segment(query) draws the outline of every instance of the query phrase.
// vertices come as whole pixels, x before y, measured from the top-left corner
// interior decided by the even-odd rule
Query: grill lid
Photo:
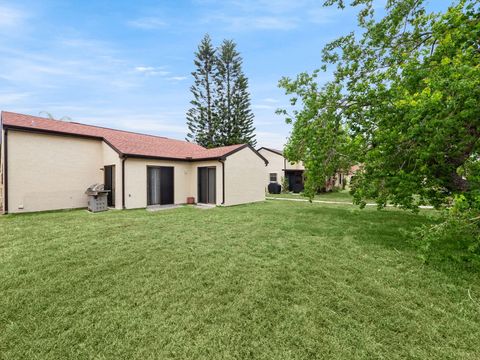
[[[104,188],[104,184],[100,184],[96,183],[97,184],[91,184],[93,185],[89,186],[85,192],[85,194],[90,195],[94,195],[105,194],[111,191],[109,190],[105,190]]]

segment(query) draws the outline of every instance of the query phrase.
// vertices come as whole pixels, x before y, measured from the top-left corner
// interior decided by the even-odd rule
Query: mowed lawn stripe
[[[396,210],[381,211],[351,207],[293,202],[268,201],[257,204],[202,210],[187,207],[159,212],[136,210],[91,214],[82,210],[6,216],[0,218],[0,353],[2,358],[157,359],[243,359],[446,358],[479,358],[480,306],[469,298],[468,289],[473,297],[480,298],[480,278],[478,273],[450,262],[422,265],[406,232],[416,226],[433,221],[431,212],[418,215]]]

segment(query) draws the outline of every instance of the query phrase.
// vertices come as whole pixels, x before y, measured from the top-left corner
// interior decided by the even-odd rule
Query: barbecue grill
[[[104,184],[94,184],[87,188],[85,193],[88,197],[88,210],[92,212],[99,212],[108,210],[108,194],[110,190],[104,190]]]

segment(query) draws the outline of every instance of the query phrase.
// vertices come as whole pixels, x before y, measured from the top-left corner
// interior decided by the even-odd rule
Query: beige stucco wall
[[[178,161],[156,160],[128,158],[125,163],[125,176],[126,194],[125,205],[127,209],[147,207],[147,166],[165,166],[174,167],[174,204],[183,204],[187,202],[187,197],[194,197],[198,202],[198,188],[197,171],[198,167],[216,167],[216,204],[221,206],[222,198],[222,164],[218,161],[208,161],[194,162]]]
[[[1,139],[0,148],[0,214],[4,213],[4,193],[5,189],[4,184],[5,179],[4,174],[4,132],[2,128],[0,135],[0,141]]]
[[[249,148],[245,148],[227,157],[225,161],[225,206],[261,201],[265,200],[265,162]]]
[[[213,161],[205,161],[195,162],[191,164],[191,168],[190,193],[195,197],[195,201],[198,201],[198,167],[216,167],[216,205],[222,205],[223,199],[222,171],[222,164],[217,160]]]
[[[167,166],[174,167],[174,204],[185,204],[187,196],[191,196],[190,189],[191,167],[190,163],[181,161],[171,161],[155,160],[128,158],[125,162],[125,205],[126,209],[147,207],[147,166]]]
[[[259,151],[261,155],[265,157],[269,162],[269,163],[265,169],[265,187],[267,187],[270,182],[270,173],[277,173],[277,181],[280,185],[282,182],[282,177],[284,177],[284,169],[291,170],[304,170],[303,162],[290,163],[289,161],[285,161],[284,157],[281,155],[273,152],[266,149],[260,149]]]
[[[222,164],[219,160],[191,162],[138,159],[128,158],[125,163],[126,200],[125,202],[126,208],[141,208],[147,206],[147,166],[174,166],[174,204],[185,204],[188,197],[194,197],[198,202],[198,167],[216,167],[216,205],[222,205],[223,197],[222,172]],[[265,200],[264,177],[265,162],[252,151],[246,148],[228,157],[225,161],[225,177],[226,185],[225,192],[226,206]]]
[[[8,171],[9,213],[87,207],[87,197],[84,193],[88,186],[97,182],[103,182],[102,161],[102,142],[97,140],[22,132],[8,130]]]
[[[268,165],[263,169],[264,177],[264,188],[266,189],[270,181],[270,173],[277,173],[277,183],[281,184],[284,173],[283,168],[284,170],[285,165],[283,156],[268,150],[264,149],[260,149],[258,152],[268,160]]]

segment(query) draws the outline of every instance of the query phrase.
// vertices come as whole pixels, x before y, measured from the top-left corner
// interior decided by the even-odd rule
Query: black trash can
[[[281,192],[281,185],[277,183],[270,183],[268,186],[268,192],[271,194],[280,194]]]

